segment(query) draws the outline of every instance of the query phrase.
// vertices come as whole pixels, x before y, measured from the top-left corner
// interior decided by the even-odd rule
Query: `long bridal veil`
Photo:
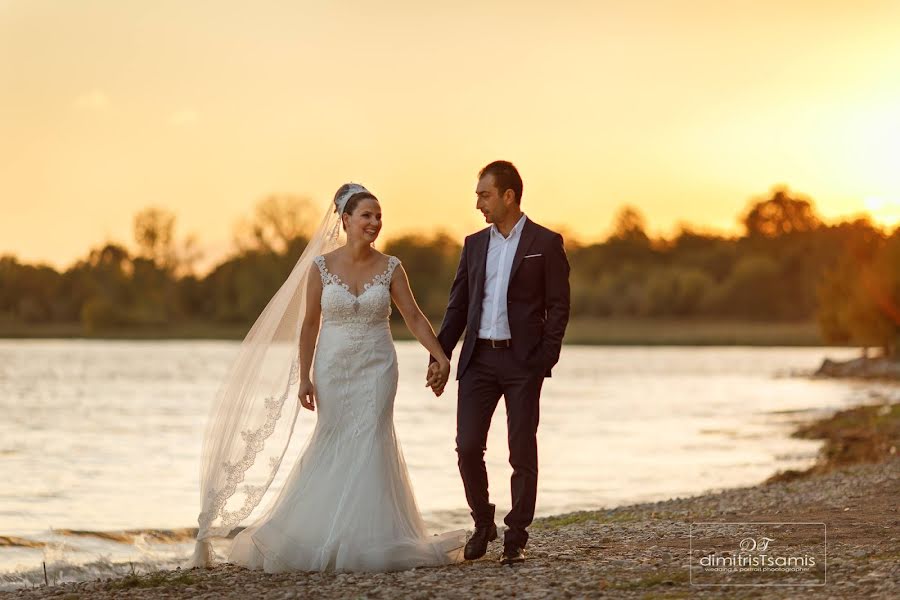
[[[332,203],[321,223],[285,281],[257,319],[240,345],[238,352],[212,402],[203,439],[200,476],[201,505],[196,545],[188,566],[212,567],[216,558],[210,540],[216,537],[226,537],[259,504],[275,477],[290,441],[299,408],[294,391],[299,380],[299,337],[306,301],[306,283],[315,257],[337,247],[341,220]]]

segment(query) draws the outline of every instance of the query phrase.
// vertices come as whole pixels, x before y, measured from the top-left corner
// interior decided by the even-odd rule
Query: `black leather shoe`
[[[500,565],[509,565],[521,563],[525,561],[525,557],[524,550],[520,547],[516,545],[505,545],[500,560]]]
[[[466,560],[475,560],[484,556],[489,542],[497,539],[498,535],[496,524],[492,523],[488,526],[478,527],[477,526],[472,536],[466,543],[464,551],[464,556]]]

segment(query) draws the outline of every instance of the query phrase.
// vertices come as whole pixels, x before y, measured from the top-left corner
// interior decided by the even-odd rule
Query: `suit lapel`
[[[526,217],[517,249],[511,267],[508,284],[512,281],[517,270],[521,264],[524,256],[529,249],[535,237],[536,229],[530,220]]]

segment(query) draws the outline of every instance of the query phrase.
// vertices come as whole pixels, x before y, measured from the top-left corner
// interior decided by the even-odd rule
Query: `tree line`
[[[753,199],[739,219],[744,231],[735,237],[706,233],[685,225],[671,238],[649,236],[640,211],[624,205],[615,216],[613,234],[592,244],[566,240],[572,272],[572,319],[599,317],[729,318],[767,322],[817,321],[824,342],[881,347],[886,354],[897,354],[900,337],[900,226],[890,233],[864,216],[828,224],[819,217],[811,199],[778,186],[763,198]],[[200,322],[249,327],[288,274],[305,247],[316,217],[308,200],[291,196],[271,196],[258,203],[252,216],[235,227],[233,252],[202,277],[194,271],[201,255],[195,238],[175,239],[175,215],[151,206],[134,216],[134,249],[115,243],[103,244],[62,272],[45,265],[22,264],[13,255],[0,256],[0,320],[31,324],[77,323],[87,336],[120,329],[167,328],[174,332],[185,323]],[[383,251],[401,258],[421,307],[435,322],[441,320],[461,249],[459,241],[442,232],[429,236],[408,235],[387,240]]]

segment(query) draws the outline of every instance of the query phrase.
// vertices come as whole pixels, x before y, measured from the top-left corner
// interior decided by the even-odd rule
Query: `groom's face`
[[[499,193],[494,181],[494,175],[488,174],[479,180],[476,190],[477,201],[475,208],[483,213],[486,223],[495,223],[502,222],[510,209],[504,199]]]

